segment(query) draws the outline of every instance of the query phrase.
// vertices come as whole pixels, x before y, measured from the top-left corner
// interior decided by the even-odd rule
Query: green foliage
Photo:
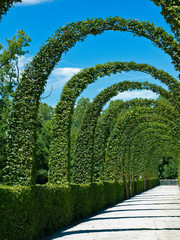
[[[109,17],[104,20],[100,18],[70,23],[58,30],[41,48],[34,58],[26,67],[21,76],[19,73],[18,58],[26,53],[23,48],[29,45],[30,40],[21,29],[12,40],[7,40],[9,46],[0,55],[0,124],[0,139],[2,147],[0,161],[0,176],[6,160],[6,166],[3,171],[5,183],[12,185],[28,185],[16,187],[0,186],[0,217],[2,221],[0,227],[0,239],[37,239],[88,215],[138,193],[160,184],[157,178],[158,160],[168,156],[172,159],[179,159],[179,141],[180,83],[167,73],[147,64],[138,64],[134,62],[110,62],[85,69],[76,74],[66,83],[59,103],[57,104],[52,122],[53,109],[45,104],[38,104],[47,80],[55,65],[60,60],[63,53],[65,53],[79,41],[84,41],[88,34],[96,36],[107,30],[130,32],[135,36],[147,38],[171,57],[172,63],[176,70],[180,70],[179,51],[179,43],[175,41],[172,35],[167,34],[161,27],[156,27],[148,22],[139,22],[135,20],[116,17]],[[74,111],[74,105],[77,98],[88,85],[103,77],[113,74],[132,71],[132,70],[146,73],[167,86],[168,90],[149,83],[131,82],[126,81],[114,85],[104,90],[90,103],[89,99],[81,99]],[[100,116],[103,105],[119,92],[135,89],[149,89],[162,95],[158,101],[148,100],[139,100],[111,103],[110,108]],[[179,25],[178,13],[176,1],[170,1],[166,6],[165,1],[153,0],[156,4],[162,6],[162,13],[178,39]],[[167,167],[163,162],[164,176],[174,175],[174,162],[170,161]],[[0,3],[1,10],[0,19],[12,5],[17,0]],[[50,161],[49,165],[49,185],[33,186],[36,182],[36,173],[38,183],[46,183],[49,157],[49,146],[52,138]],[[72,179],[77,183],[82,182],[86,184],[70,184],[71,170],[75,171]],[[180,171],[180,161],[178,161],[178,171]],[[13,96],[12,104],[8,99]],[[9,110],[8,125],[6,119]],[[60,186],[50,184],[62,184]],[[1,44],[0,49],[4,49]],[[96,157],[94,153],[98,153]]]
[[[7,176],[5,179],[8,184],[33,184],[35,180],[35,159],[36,124],[37,116],[37,112],[40,96],[44,90],[44,86],[51,72],[56,64],[60,59],[63,53],[65,53],[79,41],[83,41],[88,34],[97,35],[102,33],[107,30],[132,32],[134,36],[142,36],[152,41],[153,44],[169,54],[176,69],[179,70],[178,44],[174,39],[172,35],[168,35],[161,27],[156,27],[148,22],[139,22],[135,20],[116,17],[109,17],[105,19],[89,19],[85,21],[81,21],[74,23],[70,23],[56,31],[52,37],[48,39],[47,44],[43,45],[30,64],[26,68],[22,76],[21,81],[17,89],[17,93],[14,98],[12,107],[9,138],[12,140],[9,143],[8,166],[5,175]],[[53,137],[55,141],[52,145],[52,157],[50,163],[50,171],[49,176],[51,183],[60,182],[63,184],[68,183],[70,178],[69,173],[69,159],[70,155],[69,150],[70,142],[69,144],[70,127],[71,123],[70,118],[67,114],[72,114],[74,102],[76,98],[85,87],[90,83],[96,80],[96,78],[117,72],[116,65],[113,69],[105,68],[99,65],[96,73],[93,68],[86,70],[83,77],[82,72],[74,78],[74,82],[70,81],[66,86],[61,97],[61,102],[57,107],[54,128],[54,135]],[[164,79],[169,86],[169,83],[174,91],[179,91],[179,83],[171,84],[172,77]],[[130,63],[134,66],[128,69],[134,71],[136,63]],[[122,67],[119,71],[120,72],[125,69]],[[68,99],[70,104],[65,104]],[[83,80],[80,84],[81,75]],[[61,139],[57,138],[61,135]],[[140,68],[143,69],[143,64]],[[61,158],[61,163],[58,162]]]
[[[180,161],[179,157],[177,161],[178,175],[178,184],[180,187]]]
[[[4,0],[0,2],[0,22],[2,18],[2,15],[5,15],[9,9],[13,6],[13,4],[18,2],[22,2],[22,0]]]
[[[161,6],[162,10],[161,13],[164,17],[167,23],[170,25],[172,32],[174,32],[177,39],[180,40],[180,13],[179,0],[150,0],[153,1],[157,6]]]
[[[8,136],[7,134],[8,130],[8,122],[11,104],[11,99],[14,94],[14,93],[16,87],[19,82],[20,74],[20,70],[18,65],[19,59],[22,56],[27,52],[25,49],[28,45],[29,47],[30,37],[26,36],[22,29],[21,31],[17,31],[17,34],[11,39],[7,39],[7,46],[5,49],[2,45],[1,48],[2,52],[0,55],[0,170],[1,172],[0,177],[0,181],[2,181],[2,170],[5,166],[5,165],[7,158],[7,154]]]
[[[179,84],[176,79],[175,79],[166,73],[151,66],[146,64],[138,64],[134,62],[121,62],[117,61],[115,62],[109,62],[102,65],[99,64],[94,67],[88,68],[81,71],[77,74],[72,77],[72,79],[67,82],[64,88],[62,93],[61,98],[55,109],[55,113],[53,125],[53,131],[52,152],[50,160],[49,171],[49,181],[52,183],[56,183],[67,184],[70,180],[69,176],[70,160],[70,154],[69,150],[70,142],[70,136],[71,116],[73,112],[74,103],[76,99],[80,94],[87,86],[87,85],[96,81],[98,77],[103,77],[107,75],[119,73],[123,71],[127,72],[132,70],[137,71],[148,73],[156,79],[157,79],[168,85],[170,89],[176,93],[177,89],[175,86]],[[152,90],[157,91],[158,86],[152,85],[151,86],[147,83],[144,83],[143,88]],[[166,92],[163,89],[159,88],[160,93],[164,95],[164,97],[169,98],[174,102],[174,98]],[[126,86],[124,83],[124,89],[128,89],[128,84],[132,85],[129,81]],[[92,155],[92,143],[89,148],[89,153],[90,151]],[[142,86],[142,82],[138,84]],[[114,86],[115,89],[118,86]],[[106,97],[109,99],[109,96]]]
[[[36,183],[41,183],[39,184],[46,183],[48,180],[48,165],[50,150],[50,143],[52,139],[52,121],[51,121],[53,114],[53,108],[45,103],[40,103],[39,112],[38,110],[37,132],[36,149],[36,153],[35,157],[37,166],[37,179]]]
[[[10,100],[6,98],[2,98],[4,99],[0,99],[0,182],[2,182],[3,178],[2,176],[3,172],[4,171],[2,171],[5,166],[7,155],[7,139],[8,121],[8,116],[10,108]]]
[[[176,159],[174,159],[171,157],[163,157],[163,158],[159,160],[159,164],[158,168],[159,172],[158,171],[159,177],[159,178],[164,179],[173,179],[177,178],[177,164]]]
[[[76,141],[80,126],[81,125],[84,113],[89,105],[90,103],[90,99],[88,98],[84,98],[82,97],[77,103],[76,107],[72,116],[72,120],[70,134],[70,157],[71,171],[71,175],[73,175],[73,168],[75,157],[75,151]]]
[[[63,186],[45,186],[21,187],[23,186],[14,187],[0,186],[0,216],[1,220],[0,229],[0,240],[20,240],[24,239],[29,240],[39,239],[75,221],[88,216],[94,212],[110,206],[124,199],[124,186],[123,182],[108,182],[104,183],[94,183],[91,185],[70,185],[69,187]],[[151,185],[155,186],[153,183]]]
[[[98,119],[95,133],[94,142],[94,162],[96,170],[95,172],[96,182],[98,179],[103,180],[104,178],[104,165],[106,149],[109,138],[112,131],[113,130],[118,118],[122,117],[126,115],[128,110],[132,109],[133,107],[142,106],[157,107],[158,103],[159,105],[159,99],[158,101],[143,99],[135,99],[133,100],[124,102],[119,100],[114,101],[110,102],[110,104],[109,108],[104,111]],[[128,128],[125,134],[127,134],[126,142],[123,142],[124,147],[126,146],[128,150],[132,145],[134,140],[134,136],[131,133],[133,132],[128,132]],[[138,119],[139,123],[143,121],[145,121],[144,123],[151,121],[156,121],[160,118],[156,116],[156,118],[152,116],[151,118],[147,116],[145,117],[142,116],[142,119]],[[166,105],[161,104],[161,107],[162,111],[168,112],[168,116],[170,117],[173,112],[173,108],[170,108],[169,110],[165,107]],[[175,114],[174,113],[170,120],[173,120],[179,116]],[[132,148],[129,152],[133,152]],[[171,128],[175,126],[171,125],[170,125]],[[145,125],[141,125],[140,128],[141,131],[141,127]],[[130,157],[130,153],[128,157],[129,159]],[[133,161],[133,158],[129,161]],[[126,135],[123,136],[126,137]],[[137,137],[138,139],[138,134]]]
[[[0,98],[2,98],[9,97],[13,95],[14,89],[16,87],[20,80],[20,75],[19,62],[19,58],[24,55],[28,52],[25,48],[28,47],[31,40],[30,37],[27,36],[23,30],[19,30],[12,39],[6,39],[7,41],[7,48],[1,47],[2,52],[0,55]]]
[[[156,92],[168,97],[169,93],[163,89],[155,85],[147,83],[131,82],[126,81],[115,84],[108,88],[103,90],[100,94],[97,95],[91,104],[90,104],[85,113],[76,142],[75,162],[74,167],[74,181],[77,183],[88,183],[96,180],[97,174],[97,168],[100,168],[100,164],[94,161],[94,136],[97,119],[104,105],[114,96],[121,92],[129,90],[140,89],[151,89]],[[107,179],[109,180],[115,180],[114,179]],[[102,159],[99,160],[102,161]],[[115,179],[118,180],[120,179]]]
[[[37,239],[44,236],[53,231],[68,224],[72,220],[73,216],[73,199],[71,193],[70,188],[54,186],[52,187],[42,186],[36,186],[31,188],[23,187],[1,187],[0,190],[1,199],[0,200],[1,214],[0,239],[4,240],[5,239],[9,240],[12,239],[16,240],[29,239]]]
[[[44,184],[48,182],[48,171],[45,169],[38,169],[37,172],[37,176],[36,183],[39,184]]]
[[[152,118],[157,121],[161,113],[166,119],[166,112],[170,112],[169,113],[168,117],[174,120],[173,110],[171,107],[170,109],[165,105],[168,109],[162,108],[163,105],[158,102],[157,106],[143,108],[137,107],[132,110],[130,110],[124,115],[119,118],[113,130],[108,143],[106,151],[105,164],[104,168],[105,174],[105,179],[110,180],[119,179],[119,178],[123,179],[123,175],[124,176],[128,177],[130,174],[135,177],[144,175],[157,177],[155,163],[151,157],[150,153],[145,156],[144,153],[147,153],[147,147],[153,143],[155,146],[160,145],[160,135],[157,137],[151,135],[153,132],[158,133],[154,125],[152,129],[147,127],[147,122]],[[163,137],[163,143],[167,140],[172,147],[176,143],[177,139],[177,134],[176,136],[177,129],[173,127],[171,122],[168,126],[166,122],[162,117],[161,119],[165,125],[161,124],[157,125]],[[141,131],[140,133],[136,130],[137,138],[133,138],[133,129],[136,125],[140,125],[139,130]],[[168,139],[164,138],[163,134],[171,136]],[[142,124],[144,120],[145,124],[145,127],[143,132]],[[166,124],[169,130],[166,129],[162,131]],[[156,119],[155,118],[155,113],[157,114]],[[171,138],[175,139],[172,142]],[[146,116],[145,113],[150,115]],[[136,146],[140,143],[139,147]],[[132,157],[128,154],[131,153]],[[134,150],[132,147],[134,144]],[[134,154],[136,151],[136,155]]]

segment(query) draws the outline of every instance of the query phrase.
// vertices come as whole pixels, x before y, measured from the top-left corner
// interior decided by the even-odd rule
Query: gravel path
[[[85,219],[83,222],[64,231],[58,232],[51,237],[45,239],[78,240],[129,240],[133,239],[138,240],[180,240],[180,190],[178,186],[159,186],[116,205],[113,207],[109,208],[90,218]]]

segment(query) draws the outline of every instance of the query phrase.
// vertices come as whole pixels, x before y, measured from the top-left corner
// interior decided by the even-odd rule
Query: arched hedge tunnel
[[[154,44],[167,53],[171,58],[176,70],[179,70],[178,45],[172,35],[168,35],[161,27],[156,27],[148,22],[139,22],[135,20],[119,18],[120,17],[109,17],[105,19],[89,19],[85,21],[80,21],[76,23],[70,23],[58,30],[47,42],[36,55],[32,61],[26,68],[22,76],[21,82],[18,87],[13,102],[13,108],[11,115],[9,136],[10,136],[7,166],[4,171],[4,180],[10,184],[33,184],[35,181],[35,161],[34,157],[36,134],[36,122],[39,99],[47,79],[56,64],[60,59],[63,53],[65,53],[79,41],[84,41],[87,35],[91,34],[95,36],[102,33],[107,30],[132,32],[135,36],[141,36],[147,38]],[[57,134],[61,135],[62,141],[58,143],[64,151],[58,151],[57,159],[61,158],[62,163],[66,157],[66,162],[69,157],[69,142],[64,134],[68,134],[70,122],[63,113],[58,111],[63,107],[70,114],[72,114],[72,107],[70,107],[70,100],[73,104],[74,99],[71,96],[77,96],[87,84],[99,77],[119,71],[136,70],[137,69],[141,71],[148,72],[156,78],[160,77],[163,82],[167,84],[170,90],[174,95],[174,101],[178,99],[179,89],[179,83],[171,76],[150,66],[141,64],[131,63],[115,63],[112,69],[109,63],[103,66],[98,64],[95,69],[91,68],[81,72],[78,76],[73,78],[65,87],[61,97],[61,102],[57,107],[57,112],[58,118],[63,117],[57,125],[56,130]],[[64,99],[69,99],[69,105],[65,106]],[[81,85],[77,77],[83,78],[83,81]],[[59,126],[65,122],[64,128]],[[64,182],[68,182],[68,176]],[[62,178],[64,178],[64,173],[62,173]]]
[[[36,185],[36,161],[35,157],[36,147],[37,117],[40,98],[49,76],[56,64],[60,61],[63,54],[68,52],[77,42],[82,41],[89,35],[95,36],[107,31],[115,31],[128,32],[138,37],[143,37],[149,40],[171,58],[172,63],[176,71],[180,70],[179,48],[178,33],[175,28],[175,19],[169,21],[175,37],[169,34],[162,28],[148,22],[116,17],[108,17],[104,19],[90,19],[68,24],[60,28],[47,41],[24,70],[12,101],[12,106],[9,118],[8,141],[8,151],[6,165],[3,171],[4,184],[9,185],[0,187],[3,198],[1,205],[3,222],[0,231],[0,236],[7,236],[7,239],[23,239],[37,239],[42,232],[48,233],[94,212],[159,184],[158,163],[160,158],[168,156],[177,161],[179,184],[180,186],[180,148],[179,144],[180,130],[179,122],[180,116],[180,84],[178,80],[166,72],[148,64],[141,63],[116,61],[98,65],[82,70],[73,76],[65,85],[55,110],[55,114],[52,122],[53,128],[53,139],[51,144],[49,164],[49,180],[47,184],[42,186]],[[130,71],[146,73],[158,83],[163,84],[164,88],[147,82],[132,82],[126,81],[117,83],[104,90],[94,98],[85,111],[75,144],[75,156],[71,163],[71,141],[70,137],[73,111],[76,100],[88,86],[101,78],[115,74]],[[145,89],[153,91],[161,96],[156,100],[138,99],[127,101],[112,101],[107,109],[102,111],[103,106],[113,97],[120,92]]]

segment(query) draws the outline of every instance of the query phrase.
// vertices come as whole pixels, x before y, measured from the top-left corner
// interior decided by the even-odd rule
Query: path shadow
[[[58,233],[52,237],[51,238],[47,238],[44,240],[50,240],[66,236],[70,236],[74,235],[83,234],[97,233],[112,232],[110,233],[116,232],[139,231],[165,231],[163,230],[170,231],[180,231],[180,228],[119,228],[117,229],[99,229],[87,230],[83,230],[71,231]],[[77,238],[78,240],[78,235]]]

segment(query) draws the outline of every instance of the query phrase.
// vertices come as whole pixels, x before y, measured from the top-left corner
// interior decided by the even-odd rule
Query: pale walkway
[[[97,215],[90,218],[86,219],[81,223],[62,232],[58,232],[50,238],[45,238],[48,239],[75,240],[129,240],[133,239],[138,240],[180,240],[180,191],[178,186],[158,186],[158,187],[143,193],[123,202],[118,204],[113,207],[101,212]]]

